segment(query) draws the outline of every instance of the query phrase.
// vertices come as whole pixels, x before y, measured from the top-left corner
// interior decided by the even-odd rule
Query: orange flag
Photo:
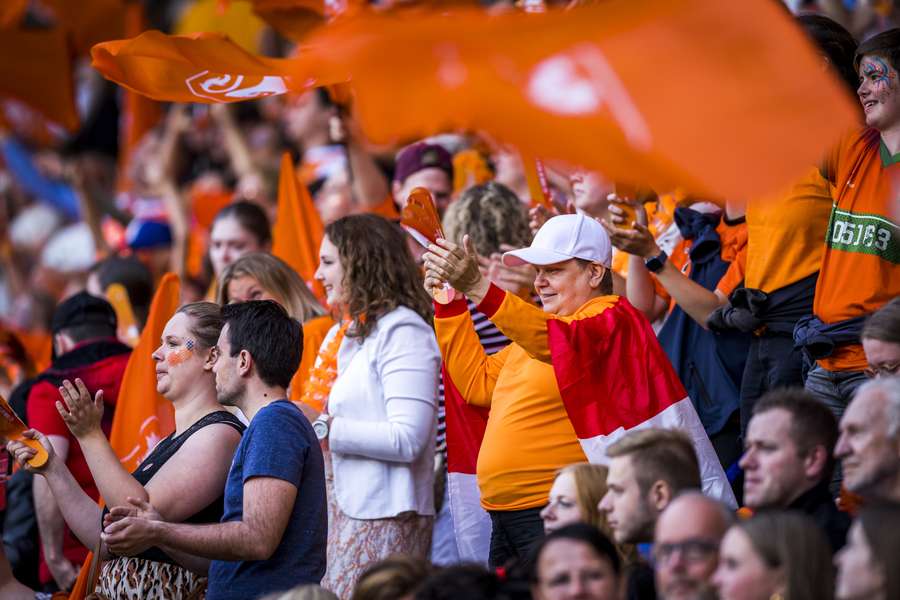
[[[151,129],[159,122],[162,112],[158,103],[135,92],[126,90],[123,96],[119,141],[120,146],[118,175],[119,179],[118,186],[120,190],[126,190],[131,187],[131,183],[128,179],[128,167],[133,153],[144,136]],[[125,36],[138,36],[146,27],[146,22],[143,5],[139,2],[132,2],[127,5],[125,15]]]
[[[419,138],[448,129],[480,132],[531,155],[601,172],[612,180],[644,182],[658,189],[686,188],[703,196],[754,197],[780,188],[820,161],[823,152],[846,130],[857,125],[859,109],[833,75],[822,70],[822,58],[783,9],[770,0],[745,0],[738,11],[722,0],[608,0],[598,4],[540,14],[511,13],[488,17],[481,11],[404,14],[365,14],[318,29],[304,42],[303,57],[314,57],[320,78],[352,78],[356,115],[369,140],[376,143]],[[308,73],[307,61],[298,61],[298,73]]]
[[[300,40],[316,27],[323,25],[326,21],[326,3],[321,0],[251,0],[253,12],[286,38],[296,41]]]
[[[90,572],[90,568],[93,558],[93,552],[89,552],[79,572],[79,574],[73,587],[68,596],[68,600],[83,600],[88,594],[93,592],[95,590],[88,591]]]
[[[0,28],[12,27],[18,25],[28,6],[30,0],[4,0],[0,5]]]
[[[324,227],[319,214],[305,186],[298,182],[293,163],[289,154],[285,152],[282,158],[278,192],[278,205],[276,219],[273,229],[273,239],[272,254],[281,259],[295,270],[320,299],[325,296],[320,284],[313,279],[318,263],[319,248],[324,234]]]
[[[132,472],[155,444],[174,430],[174,413],[171,403],[156,392],[155,364],[151,356],[153,351],[159,346],[164,327],[179,306],[180,286],[177,276],[168,272],[160,282],[152,302],[146,324],[132,353],[123,376],[119,398],[114,415],[110,439],[111,445],[127,470]]]
[[[38,112],[49,120],[73,131],[79,127],[79,119],[74,100],[74,87],[70,55],[64,30],[60,28],[39,30],[3,30],[0,34],[0,98],[5,96],[17,99]]]
[[[292,68],[293,59],[276,59],[251,54],[221,34],[201,33],[173,37],[151,29],[132,39],[109,41],[92,47],[92,65],[105,77],[126,88],[159,101],[211,103],[227,103],[292,92],[305,91],[314,85],[308,75],[296,77],[296,65]]]

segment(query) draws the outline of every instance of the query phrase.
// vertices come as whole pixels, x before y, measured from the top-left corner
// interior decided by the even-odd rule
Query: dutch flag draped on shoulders
[[[552,363],[563,403],[585,455],[593,463],[607,463],[606,448],[628,432],[649,427],[678,428],[691,436],[699,461],[703,492],[735,508],[737,504],[727,478],[691,401],[646,318],[623,297],[607,296],[592,299],[571,316],[552,315],[493,285],[478,309],[490,318],[515,342],[518,336],[514,330],[539,318],[546,322],[545,350],[538,353],[526,348],[534,357]],[[481,505],[475,477],[475,467],[486,420],[486,412],[467,405],[445,371],[445,398],[447,409],[448,480],[451,512],[461,559],[486,561],[490,535],[490,521]]]
[[[736,507],[736,502],[726,476],[692,403],[646,318],[622,297],[610,303],[591,302],[573,318],[548,319],[548,336],[553,365],[563,402],[586,456],[592,462],[606,462],[606,448],[629,431],[652,427],[681,429],[692,437],[699,461],[704,494]]]

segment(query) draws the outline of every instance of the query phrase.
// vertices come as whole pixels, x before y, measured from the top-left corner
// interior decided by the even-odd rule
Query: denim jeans
[[[489,565],[491,569],[505,566],[510,560],[525,558],[536,542],[543,538],[544,534],[543,522],[540,516],[541,508],[528,509],[512,511],[489,511],[492,523],[489,560]]]
[[[836,419],[840,420],[847,406],[852,399],[857,388],[867,381],[865,373],[861,371],[829,371],[816,364],[810,370],[807,376],[805,387],[808,392],[830,408]]]
[[[815,363],[808,373],[805,385],[805,390],[829,407],[837,420],[841,418],[847,406],[852,399],[857,388],[868,380],[863,371],[829,371]],[[839,463],[835,468],[830,487],[831,492],[836,495],[839,491],[842,480],[842,472]]]

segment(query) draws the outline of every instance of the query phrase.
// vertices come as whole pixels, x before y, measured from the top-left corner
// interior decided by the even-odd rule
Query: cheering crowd
[[[858,103],[859,121],[788,187],[765,198],[706,198],[687,191],[614,181],[602,173],[541,161],[474,132],[450,132],[387,147],[368,143],[350,105],[331,87],[231,104],[148,104],[155,117],[133,145],[121,134],[137,115],[119,88],[87,68],[79,81],[82,128],[68,136],[24,119],[0,121],[0,436],[0,599],[140,599],[541,600],[900,600],[900,39],[892,2],[849,2],[785,2],[823,67]],[[159,29],[174,31],[206,3],[234,34],[255,29],[270,54],[287,56],[285,39],[240,13],[242,3],[186,2],[146,3],[147,15]],[[23,14],[41,21],[40,1]]]

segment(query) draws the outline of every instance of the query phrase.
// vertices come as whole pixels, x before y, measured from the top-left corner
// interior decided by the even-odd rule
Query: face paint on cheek
[[[875,91],[882,92],[893,87],[897,74],[881,58],[875,57],[863,67],[864,76],[872,80]]]
[[[167,355],[166,361],[169,366],[176,366],[182,364],[192,356],[194,352],[189,348],[187,348],[182,350],[174,351]]]
[[[189,339],[186,342],[185,347],[186,345],[187,350],[193,350],[195,344],[193,340]]]

